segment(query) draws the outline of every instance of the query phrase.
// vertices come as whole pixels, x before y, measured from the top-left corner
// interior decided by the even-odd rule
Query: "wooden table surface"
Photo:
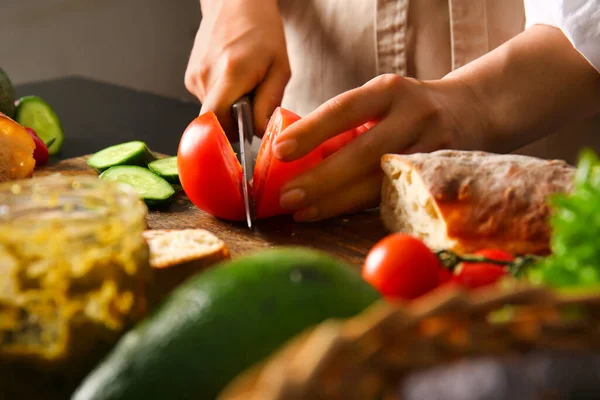
[[[373,245],[386,234],[379,218],[379,212],[375,210],[315,223],[297,223],[288,215],[255,222],[251,230],[244,223],[233,223],[217,219],[201,211],[190,202],[184,194],[180,192],[175,197],[169,208],[159,211],[149,211],[148,222],[151,229],[173,229],[202,228],[210,231],[226,242],[233,256],[240,255],[249,252],[281,245],[304,246],[329,252],[359,267],[362,263],[366,254]],[[96,176],[95,172],[85,163],[85,156],[60,161],[38,168],[33,176],[44,176],[56,174],[67,175],[85,175]]]

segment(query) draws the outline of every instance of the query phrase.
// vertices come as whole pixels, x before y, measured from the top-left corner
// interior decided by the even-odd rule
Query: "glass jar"
[[[146,291],[151,276],[148,247],[141,234],[146,227],[147,208],[135,193],[126,187],[89,177],[72,177],[53,176],[1,184],[0,189],[0,360],[0,398],[22,398],[17,380],[3,381],[3,368],[11,368],[12,375],[21,368],[29,375],[19,381],[51,379],[51,386],[61,381],[65,387],[73,384],[115,343],[126,328],[145,314],[147,301]],[[40,376],[31,377],[38,371]]]

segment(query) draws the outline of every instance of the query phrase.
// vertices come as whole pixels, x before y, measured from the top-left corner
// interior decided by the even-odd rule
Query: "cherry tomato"
[[[443,267],[433,252],[420,240],[409,235],[396,233],[389,236],[377,243],[370,251],[366,258],[362,272],[363,278],[378,290],[384,297],[404,299],[414,299],[430,291],[438,286],[441,272],[440,271]]]
[[[449,269],[445,268],[442,266],[443,267],[439,269],[438,274],[438,284],[441,285],[445,284],[452,281],[453,276],[451,271]]]
[[[182,186],[186,194],[195,205],[204,211],[214,216],[229,220],[245,220],[245,213],[242,189],[242,183],[244,182],[242,168],[225,134],[214,113],[208,112],[194,119],[184,132],[179,145],[178,156],[178,169]]]
[[[499,249],[485,249],[475,252],[474,255],[481,256],[492,260],[501,261],[514,261],[515,257],[511,254],[503,250]],[[496,264],[492,264],[488,263],[487,265],[498,265]]]
[[[33,155],[37,165],[42,165],[48,162],[49,156],[48,148],[45,143],[41,140],[33,129],[25,127],[26,130],[32,138],[35,144],[35,149]]]
[[[472,289],[489,285],[494,283],[504,276],[508,275],[508,267],[490,263],[462,263],[461,267],[453,278],[453,281],[464,287]],[[514,261],[514,256],[507,252],[497,249],[485,249],[474,253],[474,255],[478,255],[490,259],[500,261]]]

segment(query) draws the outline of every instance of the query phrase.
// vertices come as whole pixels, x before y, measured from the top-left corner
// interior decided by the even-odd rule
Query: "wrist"
[[[431,90],[433,102],[437,111],[438,129],[446,133],[448,138],[447,143],[449,148],[465,150],[491,150],[494,146],[490,139],[496,135],[491,134],[494,130],[490,116],[484,102],[466,82],[459,78],[453,78],[426,82]]]
[[[453,94],[449,104],[460,124],[465,125],[464,145],[468,147],[475,146],[479,149],[496,152],[510,152],[541,138],[566,126],[600,112],[600,75],[571,44],[559,29],[546,26],[536,26],[531,28],[484,56],[450,73],[440,81],[440,85]]]

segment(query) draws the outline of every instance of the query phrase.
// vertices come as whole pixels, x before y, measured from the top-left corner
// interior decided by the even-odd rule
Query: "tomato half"
[[[323,157],[320,147],[301,158],[290,162],[282,162],[273,155],[272,148],[273,142],[280,133],[289,126],[301,118],[292,112],[281,108],[277,108],[267,126],[256,161],[253,178],[253,190],[256,218],[266,218],[278,215],[291,213],[281,207],[279,201],[281,188],[289,181],[312,168],[322,161]]]
[[[328,140],[319,146],[320,147],[323,158],[326,158],[338,151],[355,138],[359,136],[371,128],[376,123],[371,122],[360,126],[354,129],[349,130]]]
[[[434,253],[419,239],[409,235],[397,233],[388,236],[376,244],[370,251],[366,258],[362,272],[362,277],[386,297],[402,299],[414,299],[437,287],[444,278],[443,267]]]
[[[245,213],[242,188],[244,182],[242,168],[225,134],[214,113],[208,112],[194,119],[186,129],[180,141],[178,152],[178,167],[181,184],[187,196],[200,209],[214,216],[228,220],[245,220]]]
[[[253,179],[253,186],[256,215],[258,219],[291,213],[281,207],[279,202],[281,188],[292,179],[308,171],[329,156],[339,150],[355,138],[369,129],[373,124],[366,124],[355,129],[350,130],[327,140],[310,153],[299,159],[289,162],[283,162],[274,157],[272,150],[273,143],[279,134],[292,124],[301,118],[294,113],[281,107],[276,109],[270,120],[266,130],[256,162]]]

